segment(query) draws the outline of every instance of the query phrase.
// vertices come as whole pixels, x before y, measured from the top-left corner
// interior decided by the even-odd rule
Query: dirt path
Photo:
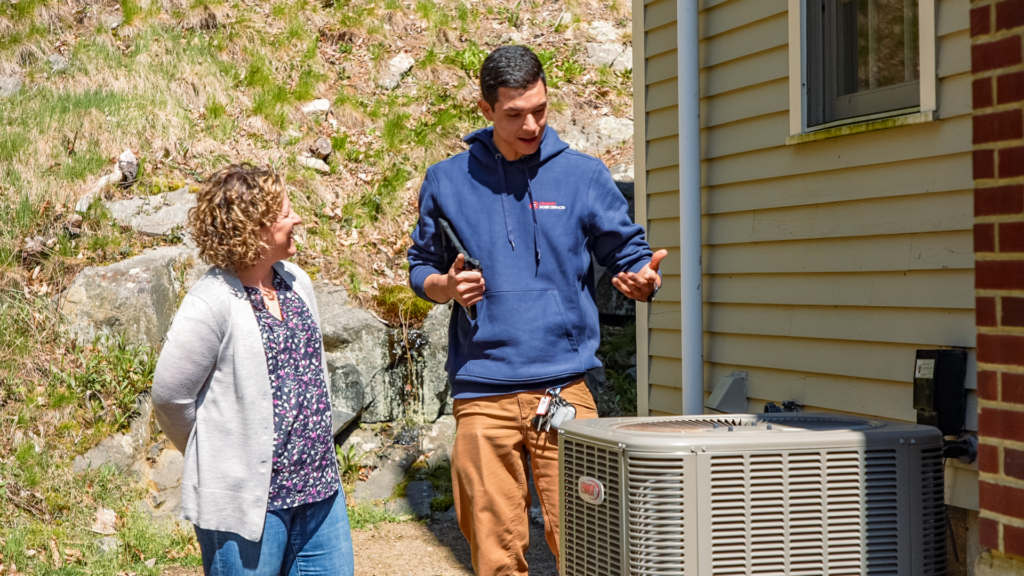
[[[441,523],[436,522],[425,525],[414,523],[392,524],[381,524],[373,529],[353,532],[357,576],[473,576],[468,544],[454,521]],[[558,576],[554,558],[545,541],[543,528],[531,524],[531,550],[526,554],[531,576]]]
[[[426,525],[415,523],[379,524],[373,528],[365,530],[354,530],[352,534],[355,557],[355,576],[473,576],[469,547],[454,521],[443,522],[432,522]],[[554,558],[545,541],[543,528],[531,523],[531,548],[527,555],[531,576],[558,576]],[[176,569],[164,572],[163,576],[201,576],[202,570]]]

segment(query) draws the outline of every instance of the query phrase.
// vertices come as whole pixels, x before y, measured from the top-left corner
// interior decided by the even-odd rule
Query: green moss
[[[383,286],[374,299],[383,318],[396,322],[402,321],[409,323],[418,324],[424,321],[432,308],[433,304],[419,298],[415,294],[408,286],[403,285]]]

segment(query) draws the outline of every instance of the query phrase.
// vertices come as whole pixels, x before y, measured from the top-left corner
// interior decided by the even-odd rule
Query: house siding
[[[954,346],[970,348],[968,427],[976,430],[973,244],[969,0],[936,0],[938,121],[789,146],[789,53],[788,2],[784,0],[702,0],[701,5],[701,117],[705,373],[706,395],[720,378],[736,369],[749,372],[749,411],[760,412],[767,401],[794,400],[814,411],[836,411],[912,421],[912,369],[915,349]],[[649,337],[646,391],[651,415],[681,413],[678,129],[675,0],[656,0],[643,4],[643,85],[644,155],[646,222],[652,246],[671,252],[663,264],[664,288],[649,309],[646,330]]]

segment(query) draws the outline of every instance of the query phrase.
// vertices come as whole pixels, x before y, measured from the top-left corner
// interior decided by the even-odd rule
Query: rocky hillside
[[[70,248],[52,226],[71,215],[73,202],[104,187],[103,195],[148,195],[200,183],[203,175],[230,161],[273,165],[286,174],[306,226],[301,264],[324,278],[344,282],[353,295],[366,301],[387,300],[379,288],[404,282],[404,253],[415,218],[416,191],[425,167],[462,149],[461,136],[485,123],[477,109],[476,71],[490,48],[514,41],[532,46],[545,62],[552,89],[553,123],[575,147],[613,160],[629,152],[631,133],[631,58],[629,21],[625,3],[550,2],[346,0],[260,2],[123,0],[118,2],[20,0],[0,5],[0,120],[6,128],[0,139],[0,187],[10,212],[22,200],[40,208],[39,216],[24,231],[39,236],[71,266],[119,259],[140,249],[133,240],[111,232],[103,243],[87,235]],[[130,186],[118,187],[109,176],[123,150],[131,150],[142,162]],[[29,287],[42,292],[41,284],[63,286],[53,263],[45,262]],[[17,286],[17,270],[4,266],[4,286]],[[100,232],[98,222],[85,231]]]
[[[245,0],[0,0],[0,265],[0,574],[157,573],[164,564],[196,564],[194,541],[186,532],[157,529],[134,506],[147,492],[129,477],[104,468],[73,471],[72,462],[114,432],[128,433],[138,394],[150,386],[154,354],[173,309],[197,270],[182,242],[182,214],[205,175],[229,162],[269,163],[285,175],[294,203],[305,221],[298,263],[356,305],[368,308],[402,332],[425,317],[430,308],[415,300],[406,286],[405,255],[415,218],[418,187],[425,167],[463,149],[460,136],[485,124],[476,107],[476,73],[489,49],[514,41],[536,49],[547,69],[553,111],[549,121],[573,147],[602,157],[625,180],[632,164],[631,23],[625,1],[347,0],[249,2]],[[134,307],[158,312],[155,323],[121,326],[104,313]],[[159,451],[142,476],[151,482],[163,456]],[[142,285],[153,287],[144,302],[131,294]],[[134,263],[153,260],[156,277]],[[97,533],[118,532],[116,545]]]

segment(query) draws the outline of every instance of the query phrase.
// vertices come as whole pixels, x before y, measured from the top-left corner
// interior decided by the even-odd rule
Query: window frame
[[[825,50],[810,49],[808,31],[810,25],[822,29],[822,37],[833,32],[822,26],[824,19],[820,14],[808,14],[811,2],[820,2],[825,0],[789,0],[790,121],[790,144],[807,141],[806,135],[836,127],[860,124],[863,129],[890,127],[892,123],[880,121],[894,117],[907,117],[901,124],[929,121],[937,118],[936,29],[935,0],[918,0],[919,59],[920,73],[917,83],[918,104],[893,109],[885,112],[873,113],[866,110],[861,114],[828,122],[825,108],[836,100],[829,92],[834,90],[834,83],[826,83],[823,60],[831,55]],[[871,100],[884,97],[882,93],[891,91],[872,91],[852,100]],[[906,92],[909,82],[893,86]],[[824,106],[814,104],[815,99],[823,96]],[[819,86],[819,92],[814,93],[813,86]]]

